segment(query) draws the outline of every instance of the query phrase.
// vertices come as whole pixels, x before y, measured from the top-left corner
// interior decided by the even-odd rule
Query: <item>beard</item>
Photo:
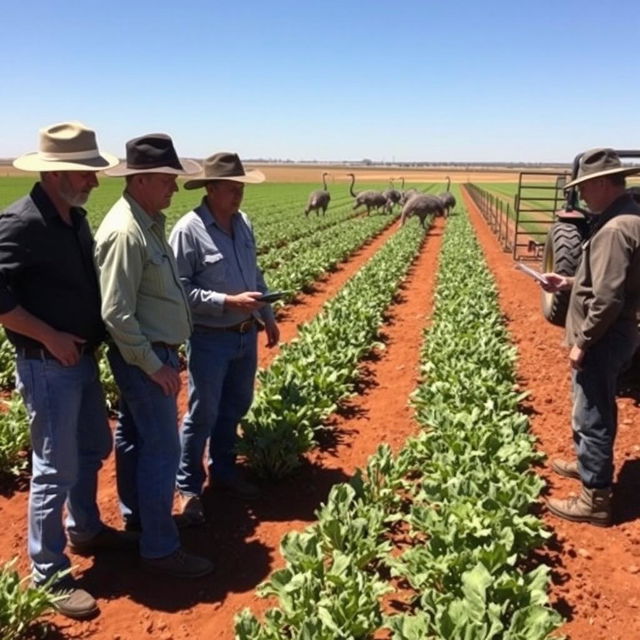
[[[66,175],[62,174],[59,186],[59,191],[60,195],[69,206],[78,207],[84,206],[89,198],[90,192],[80,191],[75,190]]]

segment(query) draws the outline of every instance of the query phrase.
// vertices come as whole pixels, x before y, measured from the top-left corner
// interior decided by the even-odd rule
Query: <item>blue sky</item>
[[[235,150],[242,156],[299,160],[508,161],[569,161],[580,151],[597,145],[639,149],[640,89],[640,1],[557,0],[476,2],[386,1],[261,2],[133,0],[126,2],[21,0],[3,3],[0,30],[3,53],[0,63],[0,158],[35,150],[40,126],[74,118],[96,129],[102,149],[122,156],[126,139],[157,130],[171,134],[179,154],[202,158],[219,150]]]

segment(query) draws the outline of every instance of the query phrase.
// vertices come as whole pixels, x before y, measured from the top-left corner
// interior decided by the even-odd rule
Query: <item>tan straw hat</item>
[[[185,189],[195,189],[203,187],[209,182],[216,180],[226,180],[247,183],[262,183],[265,179],[264,174],[258,170],[253,170],[246,172],[238,155],[234,153],[226,152],[219,152],[207,158],[204,162],[204,166],[202,172],[198,175],[187,181],[183,185]]]
[[[23,155],[14,160],[13,166],[21,170],[38,172],[59,171],[98,171],[115,166],[118,162],[118,158],[110,154],[99,152],[95,132],[79,122],[73,121],[51,125],[41,129],[39,151]]]
[[[613,149],[607,148],[596,148],[584,152],[580,158],[578,171],[576,179],[569,182],[564,186],[565,190],[573,186],[595,178],[616,174],[620,174],[627,175],[640,172],[640,167],[635,167],[623,166],[619,157]]]
[[[201,172],[201,166],[193,160],[178,157],[170,137],[162,133],[154,133],[135,138],[126,142],[126,159],[120,165],[106,172],[107,175],[117,177],[146,173],[159,173],[175,175],[192,175]]]

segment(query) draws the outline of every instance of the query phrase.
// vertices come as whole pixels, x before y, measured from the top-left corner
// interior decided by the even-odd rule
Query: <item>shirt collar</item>
[[[159,212],[154,216],[149,215],[137,202],[131,195],[124,191],[123,197],[129,205],[135,219],[144,229],[149,230],[155,225],[159,226],[160,228],[164,227],[166,216],[161,212]]]
[[[195,213],[201,218],[205,227],[214,226],[224,232],[222,228],[216,220],[207,203],[206,197],[203,197],[200,205],[194,209]],[[237,211],[232,217],[232,228],[235,229],[238,218]]]
[[[603,212],[595,217],[594,224],[595,230],[599,229],[611,219],[619,215],[627,213],[634,214],[640,213],[640,208],[630,194],[624,193],[613,201]]]
[[[60,214],[47,193],[39,182],[35,183],[30,193],[30,196],[38,209],[45,218],[52,220],[62,220]],[[79,219],[86,217],[86,211],[80,207],[70,207],[70,214],[73,224]]]

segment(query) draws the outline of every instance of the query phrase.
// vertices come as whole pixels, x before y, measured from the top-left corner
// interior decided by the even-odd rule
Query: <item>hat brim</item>
[[[183,188],[188,190],[201,188],[210,182],[214,181],[223,180],[246,183],[253,184],[264,182],[266,178],[262,172],[258,170],[251,170],[240,176],[205,176],[201,171],[201,176],[198,176],[186,181],[183,185]]]
[[[39,172],[68,171],[100,171],[109,169],[118,165],[120,161],[116,156],[106,153],[101,153],[93,159],[87,159],[72,161],[65,161],[48,159],[44,157],[38,152],[33,152],[21,156],[15,159],[12,164],[16,168],[24,171]]]
[[[182,171],[173,167],[164,166],[147,169],[134,169],[127,166],[126,161],[120,162],[115,168],[105,171],[106,175],[113,177],[124,177],[129,175],[157,173],[180,176],[189,175],[194,175],[200,173],[202,169],[201,165],[195,161],[185,158],[179,158],[179,161],[183,168]]]
[[[640,173],[640,167],[618,167],[618,168],[606,170],[582,176],[564,185],[564,191],[583,182],[597,178],[616,174],[629,175],[637,173]]]

